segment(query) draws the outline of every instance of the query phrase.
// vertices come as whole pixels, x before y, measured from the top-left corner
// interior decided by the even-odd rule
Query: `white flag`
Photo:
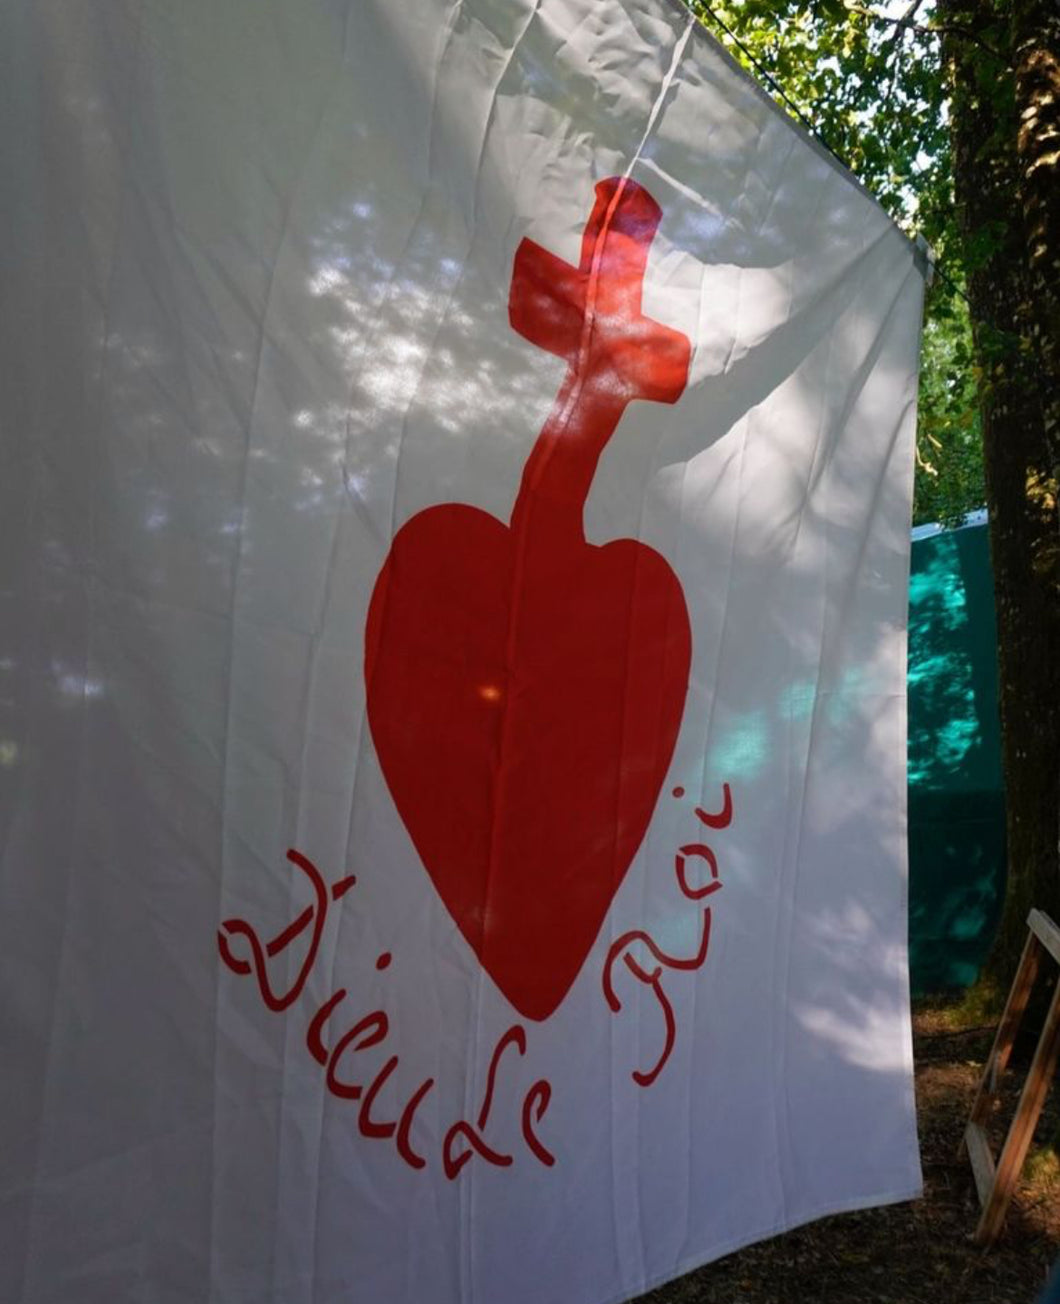
[[[2,171],[9,254],[2,287],[3,573],[0,630],[0,1298],[25,1304],[331,1304],[601,1304],[626,1298],[743,1244],[831,1212],[911,1197],[919,1191],[907,992],[905,881],[905,610],[921,278],[913,247],[869,196],[741,73],[679,4],[590,0],[183,0],[180,5],[6,5]]]

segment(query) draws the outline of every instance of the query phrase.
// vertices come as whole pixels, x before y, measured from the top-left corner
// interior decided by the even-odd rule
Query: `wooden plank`
[[[1036,909],[1031,909],[1028,918],[1028,926],[1049,952],[1055,961],[1060,965],[1060,930],[1048,915]]]
[[[987,1058],[970,1114],[971,1121],[978,1123],[984,1119],[996,1090],[996,1084],[1007,1065],[1015,1038],[1037,976],[1043,946],[1035,934],[1029,930],[1021,958],[991,1050]]]
[[[1044,1103],[1060,1051],[1060,983],[1054,992],[1032,1065],[997,1165],[993,1184],[975,1236],[979,1244],[991,1244],[1000,1230],[1008,1204],[1022,1168],[1039,1117]]]
[[[995,1165],[984,1130],[976,1123],[970,1121],[965,1130],[965,1142],[971,1163],[980,1205],[984,1209],[989,1201],[995,1178]]]

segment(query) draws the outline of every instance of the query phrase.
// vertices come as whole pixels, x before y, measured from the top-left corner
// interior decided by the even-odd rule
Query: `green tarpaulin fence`
[[[988,951],[1000,913],[1005,881],[1005,833],[997,699],[996,634],[987,529],[984,523],[922,537],[914,531],[910,583],[908,695],[909,738],[908,745],[910,894],[909,927],[911,982],[914,993],[966,986],[973,982]]]

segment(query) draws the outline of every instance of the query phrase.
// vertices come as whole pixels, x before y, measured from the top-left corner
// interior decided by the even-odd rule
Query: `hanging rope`
[[[776,95],[790,110],[819,144],[847,171],[856,176],[856,172],[842,155],[834,148],[802,110],[787,94],[783,87],[740,38],[704,0],[699,0],[699,7],[729,38],[740,50]],[[945,281],[965,302],[971,303],[963,287],[936,262],[932,260],[930,265],[933,273]]]
[[[709,5],[700,0],[700,6],[705,12],[729,37],[747,58],[773,90],[820,144],[847,170],[851,170],[848,165],[821,135],[812,122],[786,93],[781,85],[736,34]]]

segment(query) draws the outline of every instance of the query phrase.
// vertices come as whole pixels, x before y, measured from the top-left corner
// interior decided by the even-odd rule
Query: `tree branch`
[[[904,51],[905,33],[924,0],[912,0],[908,7],[896,22],[894,31],[889,41],[894,53],[893,65],[888,87],[883,99],[883,109],[888,109],[895,94]]]
[[[922,0],[914,0],[905,13],[897,17],[890,17],[871,8],[857,4],[846,3],[847,12],[860,14],[879,24],[893,26],[898,29],[912,31],[919,34],[937,37],[954,36],[967,40],[985,50],[1007,67],[1010,63],[1001,52],[989,43],[982,39],[974,29],[964,24],[953,23],[933,24],[918,23],[913,20]]]

